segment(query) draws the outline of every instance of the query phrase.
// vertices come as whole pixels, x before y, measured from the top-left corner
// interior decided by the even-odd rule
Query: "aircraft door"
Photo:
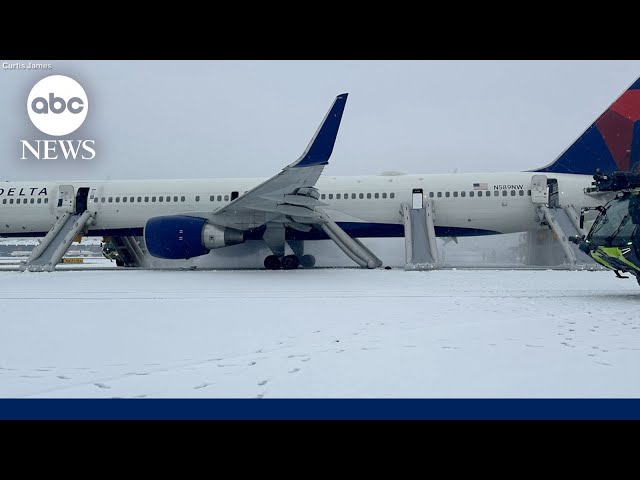
[[[76,196],[75,209],[75,213],[78,214],[82,213],[88,209],[88,199],[89,187],[82,187],[84,188],[79,188]]]
[[[423,189],[419,188],[417,188],[412,190],[412,209],[422,209],[423,207]]]
[[[57,208],[64,212],[74,212],[75,208],[75,202],[74,187],[71,185],[59,185],[58,197]]]
[[[548,198],[547,177],[543,175],[535,175],[532,177],[531,188],[531,197],[532,203],[537,204],[548,204]]]

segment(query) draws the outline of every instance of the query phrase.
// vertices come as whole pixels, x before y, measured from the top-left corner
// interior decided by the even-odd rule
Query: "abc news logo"
[[[61,137],[70,134],[78,129],[83,123],[87,116],[89,105],[86,93],[81,85],[69,77],[61,75],[53,75],[40,80],[32,89],[27,100],[27,111],[30,119],[36,128],[47,135]],[[70,159],[77,159],[90,160],[96,157],[95,140],[74,140],[62,139],[54,140],[20,140],[22,147],[22,160],[33,158],[43,160]]]

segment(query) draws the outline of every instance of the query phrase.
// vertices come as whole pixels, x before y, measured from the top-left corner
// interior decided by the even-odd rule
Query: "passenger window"
[[[215,196],[213,195],[210,196],[210,201],[212,201],[213,202],[215,198]]]
[[[181,196],[181,202],[185,202],[186,198],[185,200],[185,196]]]
[[[469,193],[469,197],[474,197],[474,191],[470,191]]]
[[[437,196],[438,198],[442,198],[442,192],[437,192]]]
[[[328,197],[330,200],[333,199],[333,194],[328,194]]]
[[[389,194],[389,196],[392,200],[395,196],[395,192],[394,194],[393,192]]]
[[[217,201],[222,201],[222,196],[220,195],[217,196]]]
[[[38,205],[39,204],[43,203],[41,201],[43,200],[40,198],[38,198],[37,201]],[[6,198],[5,201],[4,203],[6,203]]]
[[[196,196],[195,199],[196,202],[199,202],[200,200],[200,196]]]
[[[448,192],[445,192],[445,197],[448,198],[450,197],[450,192],[446,191]]]
[[[360,199],[363,199],[364,198],[364,194],[362,193],[360,193],[359,196]]]
[[[101,203],[105,203],[105,197],[102,197],[101,199]]]
[[[341,199],[341,194],[336,194],[336,199]]]
[[[461,191],[460,194],[461,197],[465,197],[466,195],[466,191]]]
[[[7,199],[3,199],[3,204],[6,204],[7,203]],[[40,200],[39,198],[38,200]]]
[[[113,197],[108,197],[108,203],[113,203]]]
[[[507,191],[505,190],[502,191],[502,196],[507,196]]]
[[[482,191],[478,191],[477,194],[478,192],[478,197],[482,197],[483,193]]]
[[[458,192],[456,191],[453,192],[453,197],[456,198],[458,197]]]
[[[325,194],[321,194],[321,198],[323,201],[326,197],[326,195]]]
[[[126,203],[127,201],[127,197],[123,197],[123,202]]]
[[[156,202],[156,197],[154,196],[152,196],[151,200],[152,202]]]
[[[171,197],[169,196],[166,197],[166,202],[170,202],[171,201]]]
[[[137,202],[140,203],[142,202],[142,197],[138,196],[140,197],[137,197]]]
[[[356,199],[356,194],[354,193],[352,193],[351,196],[352,199]]]
[[[224,198],[225,201],[228,201],[229,199],[229,195],[225,195]]]
[[[144,202],[149,202],[149,197],[147,196],[144,197]]]
[[[523,190],[519,190],[519,196],[524,196],[524,192]]]
[[[531,190],[528,190],[527,193],[528,196],[531,196]]]
[[[493,196],[497,196],[495,197],[499,196],[499,191],[495,190],[494,190],[493,194],[495,195]]]
[[[375,193],[374,196],[374,198],[378,199],[379,197],[379,193]]]
[[[343,199],[347,199],[349,198],[349,194],[347,193],[346,192],[343,196]]]
[[[371,193],[367,193],[367,199],[371,199],[372,198]]]
[[[515,190],[511,190],[511,196],[515,196],[516,194]]]
[[[434,192],[429,192],[429,196],[430,198],[434,198]]]
[[[178,202],[178,197],[176,196],[174,196],[173,200],[174,202]],[[182,198],[184,198],[183,196]]]
[[[382,198],[385,199],[387,198],[387,193],[382,193]]]
[[[14,199],[10,199],[9,203],[12,204],[14,203]]]
[[[44,199],[44,203],[46,204],[50,202],[49,201],[48,197]]]

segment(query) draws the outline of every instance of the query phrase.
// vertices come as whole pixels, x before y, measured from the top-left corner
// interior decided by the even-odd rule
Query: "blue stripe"
[[[633,172],[637,171],[639,165],[640,167],[640,121],[636,121],[633,126],[632,135],[632,139],[630,155],[629,167],[629,171]]]
[[[73,420],[167,420],[223,419],[242,420],[268,419],[287,420],[417,420],[421,419],[472,420],[640,420],[640,399],[634,399],[0,399],[0,419]]]
[[[399,238],[404,237],[404,225],[400,224],[368,223],[360,222],[336,222],[346,233],[355,238]],[[470,228],[435,226],[436,237],[461,237],[494,235],[502,233],[496,231]],[[291,229],[286,229],[286,239],[291,240],[327,240],[330,238],[319,228],[313,228],[308,232],[302,232]],[[245,237],[249,240],[260,240],[264,231],[264,227],[249,231]]]
[[[368,223],[360,222],[338,222],[339,226],[352,237],[361,238],[391,238],[404,237],[404,226],[400,224]],[[489,230],[470,228],[436,226],[435,231],[437,237],[458,237],[481,236],[501,234],[501,232]],[[314,228],[309,232],[301,232],[287,228],[286,238],[293,240],[328,240],[329,238],[323,230]],[[90,230],[86,236],[143,236],[143,229],[143,228],[112,229]],[[247,231],[246,240],[260,240],[265,230],[265,226]],[[0,234],[0,237],[44,237],[47,232],[36,232],[32,233],[20,233]]]
[[[640,76],[631,86],[629,89],[630,90],[640,89]]]

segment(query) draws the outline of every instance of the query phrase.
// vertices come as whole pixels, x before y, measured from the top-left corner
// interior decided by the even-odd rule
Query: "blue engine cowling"
[[[202,233],[207,219],[188,216],[177,215],[171,216],[154,217],[148,220],[144,230],[145,243],[149,252],[152,256],[167,259],[186,259],[207,254],[209,250],[203,244]]]

